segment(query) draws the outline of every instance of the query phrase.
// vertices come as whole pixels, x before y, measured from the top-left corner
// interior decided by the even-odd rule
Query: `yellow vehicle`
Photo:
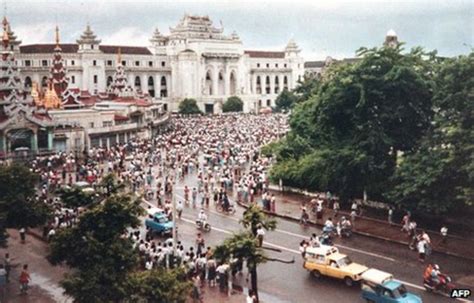
[[[328,254],[324,252],[319,253],[316,251],[307,251],[303,267],[309,271],[315,278],[319,278],[323,275],[343,280],[347,286],[352,286],[356,282],[360,281],[362,273],[368,270],[368,267],[352,262],[349,257],[338,252]]]

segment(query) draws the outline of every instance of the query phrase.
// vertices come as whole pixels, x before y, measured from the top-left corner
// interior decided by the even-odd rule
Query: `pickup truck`
[[[167,234],[171,235],[172,233],[173,226],[173,222],[168,220],[167,216],[163,213],[161,212],[157,212],[152,215],[150,214],[148,218],[145,221],[145,225],[147,229],[148,230],[161,236],[167,235]]]

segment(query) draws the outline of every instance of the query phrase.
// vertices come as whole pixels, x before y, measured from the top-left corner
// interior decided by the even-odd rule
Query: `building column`
[[[228,96],[229,94],[230,96],[230,73],[228,69],[226,68],[224,72],[224,95]]]
[[[148,93],[148,76],[145,74],[144,73],[141,77],[141,88],[143,93]]]
[[[110,138],[108,135],[106,138],[106,143],[107,149],[110,149]]]
[[[271,75],[267,75],[270,77],[270,93],[271,95],[275,94],[275,80],[274,76],[270,74]]]
[[[39,151],[38,150],[38,145],[37,134],[37,130],[34,130],[32,135],[30,139],[31,141],[31,150],[35,152]]]
[[[158,74],[154,76],[154,82],[155,94],[155,98],[160,98],[161,96],[161,76]]]
[[[219,77],[219,72],[217,68],[215,68],[211,71],[213,71],[212,76],[212,95],[218,95],[219,91],[218,79]]]
[[[53,132],[50,128],[48,131],[48,150],[53,150]]]

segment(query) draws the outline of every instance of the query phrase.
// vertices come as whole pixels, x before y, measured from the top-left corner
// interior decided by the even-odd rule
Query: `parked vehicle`
[[[394,280],[393,275],[376,269],[369,269],[361,275],[361,282],[362,298],[364,299],[369,303],[422,303],[421,298],[407,291],[405,286],[398,281]]]

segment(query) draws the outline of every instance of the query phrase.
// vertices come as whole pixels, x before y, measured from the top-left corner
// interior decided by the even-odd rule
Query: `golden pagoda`
[[[43,106],[43,102],[41,98],[40,92],[38,88],[38,83],[34,81],[32,83],[31,95],[34,101],[34,103],[36,107],[41,107]]]
[[[57,109],[61,107],[61,100],[58,96],[51,82],[50,81],[44,95],[43,104],[44,108],[49,109]]]

